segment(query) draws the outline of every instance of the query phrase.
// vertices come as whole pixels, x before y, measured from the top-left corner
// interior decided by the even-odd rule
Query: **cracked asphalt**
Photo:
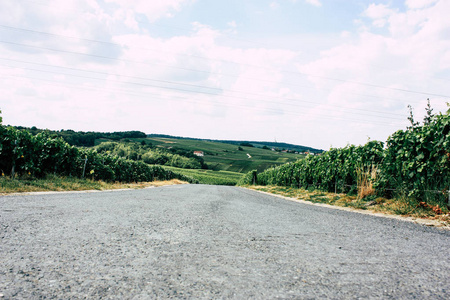
[[[177,185],[149,189],[90,193],[66,193],[0,196],[0,299],[277,299],[450,299],[450,231],[427,227],[413,223],[298,203],[236,187],[197,185]]]

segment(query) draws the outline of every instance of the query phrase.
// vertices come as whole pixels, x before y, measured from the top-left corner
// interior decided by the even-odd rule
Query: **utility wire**
[[[260,97],[268,97],[265,95],[240,91],[230,90],[199,85],[196,85],[183,83],[165,80],[161,80],[141,77],[131,76],[113,73],[103,72],[88,70],[84,70],[76,68],[57,66],[46,64],[37,63],[25,61],[6,58],[0,57],[0,60],[4,60],[29,64],[47,67],[66,69],[67,70],[85,72],[103,75],[106,76],[117,76],[126,78],[143,80],[170,84],[179,85],[198,88],[205,89],[210,89],[211,91],[222,92],[226,91],[228,92],[244,94]],[[403,117],[405,115],[372,110],[353,108],[344,107],[335,105],[326,104],[326,106],[342,109],[353,110],[365,112],[378,113],[385,115],[401,116]],[[316,102],[282,97],[275,97],[275,99],[280,99],[289,101],[300,102],[308,103],[316,105],[321,103]],[[30,69],[29,70],[40,71],[42,70]],[[20,67],[18,68],[28,69]],[[383,118],[389,118],[388,116]],[[41,72],[45,72],[44,70]]]
[[[169,53],[173,54],[177,56],[192,57],[202,59],[209,61],[216,61],[224,63],[228,63],[241,66],[246,66],[263,69],[270,70],[268,71],[285,72],[282,70],[277,70],[270,68],[248,64],[235,62],[221,59],[214,59],[196,55],[181,53],[172,52],[163,50],[152,49],[148,48],[136,47],[136,49],[141,49],[147,51],[152,51],[162,53]],[[57,37],[58,38],[67,38],[90,42],[99,43],[107,45],[110,45],[124,49],[123,45],[116,43],[97,40],[81,38],[38,31],[8,26],[0,25],[1,28],[43,34]],[[388,99],[393,100],[400,100],[393,98],[385,97],[349,92],[349,94],[360,96],[376,98]],[[292,86],[313,89],[313,87],[309,86],[296,84],[287,82],[285,82],[282,84]],[[240,77],[246,79],[255,80],[273,83],[278,83],[278,82],[265,79],[257,79],[249,77]],[[237,75],[225,74],[221,73],[220,76],[234,77],[238,77]],[[318,89],[327,91],[331,91],[333,89],[322,88],[318,88]],[[179,68],[179,67],[167,65],[163,65],[172,68]],[[190,71],[199,72],[199,70],[189,69]],[[208,71],[206,71],[211,74],[215,74]]]
[[[173,26],[163,25],[153,23],[146,21],[138,20],[136,17],[135,21],[138,23],[148,25],[155,27],[168,28],[172,30],[178,30],[187,32],[191,31],[187,29],[182,27],[177,26]],[[249,43],[254,44],[270,47],[273,46],[265,43],[258,42],[246,39],[238,38],[225,34],[222,31],[221,34],[227,38],[235,40],[242,41]],[[23,1],[27,1],[34,4],[41,5],[49,7],[53,7],[50,5],[40,2],[28,0],[21,0]],[[380,69],[389,70],[394,70],[391,69],[372,64],[364,63],[366,65]],[[92,12],[85,10],[80,10],[70,9],[70,10],[79,12],[84,13],[92,13],[98,16],[98,12]],[[450,81],[449,78],[433,76],[433,78],[439,79],[441,80]],[[203,57],[194,55],[182,54],[176,54],[179,55],[184,55],[201,58],[206,59],[210,59]],[[80,39],[83,40],[97,42],[101,42],[101,41],[92,40],[86,39]],[[154,49],[148,49],[146,50],[158,51]],[[116,44],[109,42],[103,42],[104,43]],[[56,34],[47,33],[49,34],[57,36]],[[76,37],[71,37],[65,36],[72,39]],[[236,62],[228,61],[231,63],[235,63]],[[8,26],[3,26],[6,27],[15,28]],[[217,60],[220,61],[227,61],[225,60]],[[32,32],[34,30],[28,30]],[[37,30],[33,32],[38,32]],[[28,29],[23,29],[26,30]]]
[[[165,86],[155,85],[133,82],[125,82],[116,80],[108,79],[107,82],[123,84],[137,85],[143,87],[150,87],[170,90],[182,92],[187,92],[199,94],[204,94],[229,98],[246,100],[262,102],[266,102],[270,104],[274,104],[275,102],[261,98],[255,99],[245,97],[219,94],[205,91],[190,90],[173,87],[169,87]],[[52,71],[21,67],[14,67],[6,65],[7,67],[14,68],[18,68],[31,71],[41,72],[69,76],[86,79],[95,80],[106,81],[102,78],[83,76],[74,74],[70,74],[57,72]],[[391,117],[385,116],[381,116],[359,113],[359,115],[364,115],[372,117],[398,120],[398,118]],[[287,103],[285,102],[282,104],[299,107],[304,107],[294,103]],[[263,97],[263,95],[257,95]],[[274,99],[278,99],[276,96]],[[292,98],[287,100],[293,100]]]
[[[303,116],[307,115],[308,117],[309,113],[304,113],[296,111],[267,108],[257,107],[252,106],[248,105],[236,104],[231,105],[227,103],[216,101],[215,100],[214,105],[218,105],[231,108],[243,108],[251,110],[260,110],[258,111],[277,113],[283,115]],[[65,83],[61,85],[56,85],[54,80],[24,76],[20,75],[6,75],[10,77],[26,78],[29,79],[50,82],[50,85],[55,86],[72,88],[77,90],[81,89],[90,90],[104,90],[110,92],[110,88],[89,87],[85,86],[73,85],[70,86]],[[346,117],[333,116],[329,115],[317,114],[321,119],[344,120],[342,121],[365,123],[365,124],[386,126],[391,127],[395,124],[391,123],[380,122],[358,119],[354,119]],[[121,93],[127,95],[131,95],[141,97],[145,97],[147,100],[149,95],[155,95],[159,98],[151,98],[151,100],[157,99],[162,100],[168,100],[167,98],[162,98],[160,94],[157,94],[145,92],[144,94],[127,91],[119,89],[114,89]],[[207,102],[190,98],[188,98],[181,96],[175,96],[171,95],[170,100],[177,99],[181,99],[174,101],[178,101],[201,104],[204,105],[209,103]]]
[[[381,89],[386,89],[403,92],[430,96],[434,96],[446,98],[450,98],[450,95],[445,95],[411,90],[398,88],[390,87],[368,83],[349,80],[329,77],[323,76],[302,72],[297,72],[286,70],[281,70],[281,72],[288,74],[305,76],[340,82],[350,83],[358,85],[365,86],[373,87]],[[101,58],[119,60],[123,59],[112,58],[103,56],[89,54],[85,54],[68,51],[36,46],[34,46],[23,44],[5,41],[0,41],[2,43],[8,43],[28,47],[40,48],[45,50],[79,54],[82,55],[87,55]],[[25,29],[17,28],[9,26],[1,25],[0,26],[7,29],[15,29],[44,34],[68,38],[74,38],[70,37],[44,32]],[[105,42],[96,40],[77,38],[77,39],[91,42],[95,42],[113,45],[122,48],[122,46],[118,44],[110,42]],[[273,69],[265,67],[248,64],[235,63],[242,65],[269,70],[269,71],[273,71]],[[179,69],[184,69],[190,71],[196,72],[200,72],[214,74],[214,73],[207,71],[191,69],[181,68]],[[136,62],[136,61],[125,60],[125,61]],[[236,62],[224,61],[230,63],[234,63]],[[169,67],[173,67],[169,65],[164,66]],[[195,56],[202,59],[203,57]],[[225,73],[220,75],[226,75]]]

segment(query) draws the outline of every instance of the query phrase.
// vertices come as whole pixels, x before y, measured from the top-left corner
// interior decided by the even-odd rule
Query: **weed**
[[[146,182],[136,183],[109,183],[101,181],[96,181],[89,179],[83,179],[71,177],[60,177],[53,175],[48,175],[42,179],[20,178],[12,179],[9,177],[0,177],[0,194],[5,194],[25,192],[52,191],[71,191],[94,190],[125,189],[123,188],[143,188],[151,186],[155,186],[186,183],[179,180]]]
[[[333,205],[384,213],[388,214],[392,214],[439,220],[444,225],[450,222],[450,216],[449,211],[446,207],[442,207],[438,205],[431,205],[423,201],[418,201],[413,198],[408,197],[406,193],[398,193],[394,199],[387,199],[374,195],[366,196],[363,200],[359,197],[346,194],[338,194],[300,188],[290,188],[275,186],[247,186],[253,189],[281,195],[288,197],[310,201],[316,203],[323,203]]]
[[[369,196],[375,195],[376,191],[373,186],[373,182],[377,181],[376,180],[377,172],[378,172],[377,167],[372,164],[369,168],[359,167],[356,169],[357,177],[358,194],[358,198],[361,199],[365,198]]]

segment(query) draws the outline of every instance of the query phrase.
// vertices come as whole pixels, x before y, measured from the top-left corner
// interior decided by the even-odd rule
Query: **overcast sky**
[[[422,121],[428,97],[435,112],[445,111],[450,98],[450,0],[377,0],[128,0],[1,0],[0,5],[0,104],[4,124],[60,130],[67,129],[86,131],[115,131],[138,130],[143,132],[202,138],[285,142],[325,149],[353,144],[365,144],[368,139],[385,141],[390,134],[407,127],[408,105],[412,106],[417,119]]]

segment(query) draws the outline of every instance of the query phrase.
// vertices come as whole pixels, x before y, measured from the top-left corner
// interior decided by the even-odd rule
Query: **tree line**
[[[39,129],[34,126],[32,127],[15,126],[15,128],[21,130],[25,130],[29,132],[33,135],[37,135],[39,133],[45,132],[51,137],[55,138],[60,137],[70,145],[75,146],[91,147],[95,146],[95,141],[99,139],[106,139],[110,140],[117,141],[125,139],[140,138],[146,138],[147,136],[144,132],[138,131],[109,132],[87,132],[70,130],[63,130],[57,131],[45,129]]]

